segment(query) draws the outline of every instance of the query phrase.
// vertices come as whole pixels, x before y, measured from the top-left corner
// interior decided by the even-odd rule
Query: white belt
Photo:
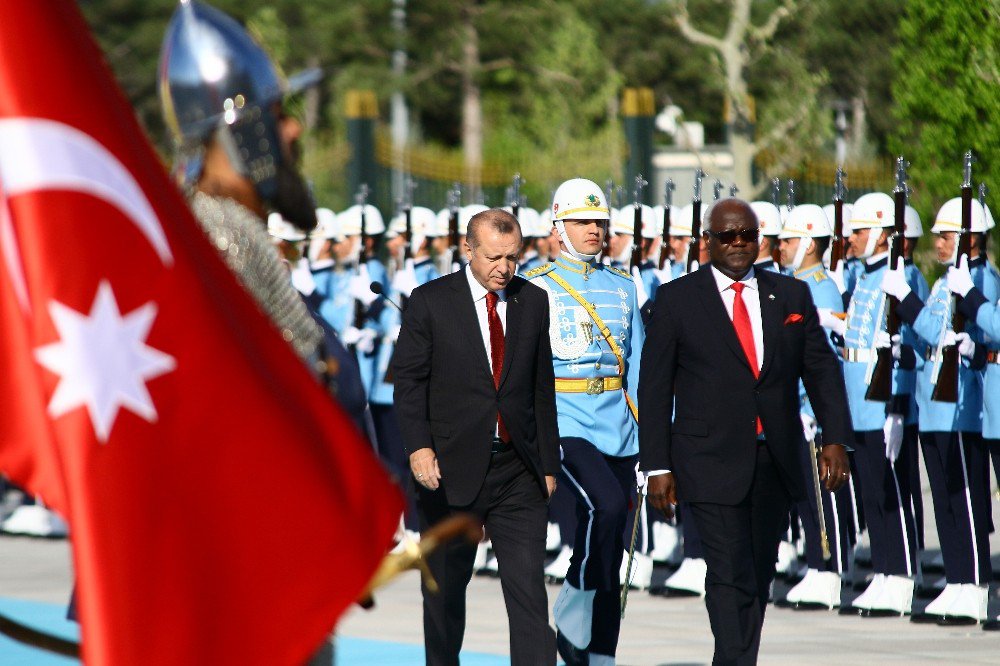
[[[875,361],[877,358],[877,350],[868,348],[844,348],[841,355],[844,360],[849,362],[868,363]]]

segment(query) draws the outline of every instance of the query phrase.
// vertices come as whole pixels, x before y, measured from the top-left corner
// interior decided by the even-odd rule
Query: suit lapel
[[[701,279],[700,286],[704,293],[703,298],[699,299],[709,319],[709,325],[712,330],[719,331],[723,340],[748,371],[751,371],[749,363],[737,336],[733,323],[728,314],[709,264],[698,272],[698,275],[704,274]]]
[[[520,302],[519,293],[522,282],[516,276],[508,286],[507,291],[505,333],[504,356],[498,390],[502,387],[508,375],[519,337],[521,312],[523,306]]]
[[[468,336],[472,338],[467,347],[474,358],[472,360],[473,364],[478,365],[482,371],[486,372],[492,385],[492,372],[488,358],[472,296],[471,290],[464,269],[453,274],[452,288],[457,292],[456,305],[456,315],[458,319],[457,334],[461,336]]]
[[[764,354],[760,375],[762,378],[767,371],[775,353],[782,326],[782,317],[783,308],[776,292],[774,282],[766,272],[760,270],[757,274],[761,312]]]

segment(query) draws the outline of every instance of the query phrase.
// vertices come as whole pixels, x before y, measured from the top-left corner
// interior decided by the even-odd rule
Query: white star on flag
[[[149,422],[156,421],[157,413],[146,385],[147,381],[176,369],[175,358],[144,344],[157,313],[156,303],[150,302],[122,317],[109,282],[101,281],[88,317],[56,301],[50,301],[49,311],[61,341],[35,349],[35,357],[38,363],[59,376],[60,380],[48,406],[48,414],[55,419],[81,406],[86,406],[98,440],[106,444],[120,407],[126,408]]]

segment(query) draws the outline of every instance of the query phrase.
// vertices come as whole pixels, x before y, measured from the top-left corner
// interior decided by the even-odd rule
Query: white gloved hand
[[[691,265],[690,272],[694,272],[698,270],[699,270],[700,266],[699,262],[696,260],[691,263]]]
[[[351,296],[362,303],[366,307],[372,304],[379,296],[371,291],[371,279],[367,267],[363,263],[359,269],[359,273],[350,279],[348,287],[348,291]]]
[[[843,294],[847,291],[846,286],[846,282],[844,272],[845,262],[842,258],[838,263],[836,270],[828,271],[829,276],[837,287],[841,294]]]
[[[805,412],[800,412],[800,418],[802,423],[804,436],[807,442],[814,441],[818,430],[818,423],[814,417]]]
[[[291,282],[294,288],[304,296],[309,296],[316,290],[316,284],[311,271],[307,263],[303,262],[299,262],[291,271]]]
[[[886,331],[877,331],[875,338],[875,347],[879,349],[892,348],[892,339]]]
[[[360,330],[360,337],[355,344],[355,350],[367,354],[371,354],[374,350],[377,333],[374,329],[365,328]]]
[[[637,463],[635,468],[636,482],[637,488],[640,495],[644,495],[647,482],[647,478],[645,474],[639,469],[639,464]]]
[[[404,268],[398,271],[395,275],[392,281],[392,288],[404,297],[409,299],[413,290],[419,286],[415,272],[413,259],[407,259],[404,264]]]
[[[831,308],[817,308],[819,322],[822,327],[840,335],[845,336],[847,327],[846,320],[842,319],[834,314]]]
[[[966,255],[959,256],[958,265],[949,268],[947,274],[947,287],[951,292],[963,297],[975,286],[968,268],[968,261]]]
[[[892,353],[893,359],[897,361],[901,360],[901,352],[902,348],[901,339],[901,335],[896,334],[891,337],[891,343]]]
[[[453,261],[451,267],[451,273],[455,273],[461,270],[462,269],[461,264],[457,261]]]
[[[654,268],[654,273],[661,284],[665,284],[672,280],[672,271],[669,263],[666,263],[663,269]]]
[[[362,338],[362,331],[354,326],[350,326],[343,331],[343,333],[339,336],[342,343],[346,346],[354,345]]]
[[[401,325],[398,324],[391,327],[390,328],[386,336],[386,337],[390,343],[395,344],[398,340],[401,330]]]
[[[886,448],[886,458],[893,464],[896,460],[900,451],[903,437],[904,421],[903,415],[899,414],[889,413],[883,427],[884,436]]]
[[[636,287],[637,298],[637,302],[640,308],[649,300],[649,296],[646,292],[643,282],[641,278],[641,273],[639,267],[633,267],[631,270],[632,279]]]
[[[960,355],[966,358],[971,358],[975,351],[975,343],[968,334],[964,332],[956,334],[952,329],[945,332],[944,346],[956,346]]]
[[[881,286],[882,291],[892,296],[896,297],[900,301],[904,300],[911,290],[906,280],[903,265],[903,258],[900,257],[897,262],[895,268],[890,267],[885,273]]]

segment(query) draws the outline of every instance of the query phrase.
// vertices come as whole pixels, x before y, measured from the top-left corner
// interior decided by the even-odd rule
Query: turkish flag
[[[73,1],[0,2],[0,417],[0,469],[65,516],[70,523],[86,662],[97,664],[301,664],[316,649],[371,576],[386,551],[401,509],[401,498],[357,431],[220,260],[148,143]]]

